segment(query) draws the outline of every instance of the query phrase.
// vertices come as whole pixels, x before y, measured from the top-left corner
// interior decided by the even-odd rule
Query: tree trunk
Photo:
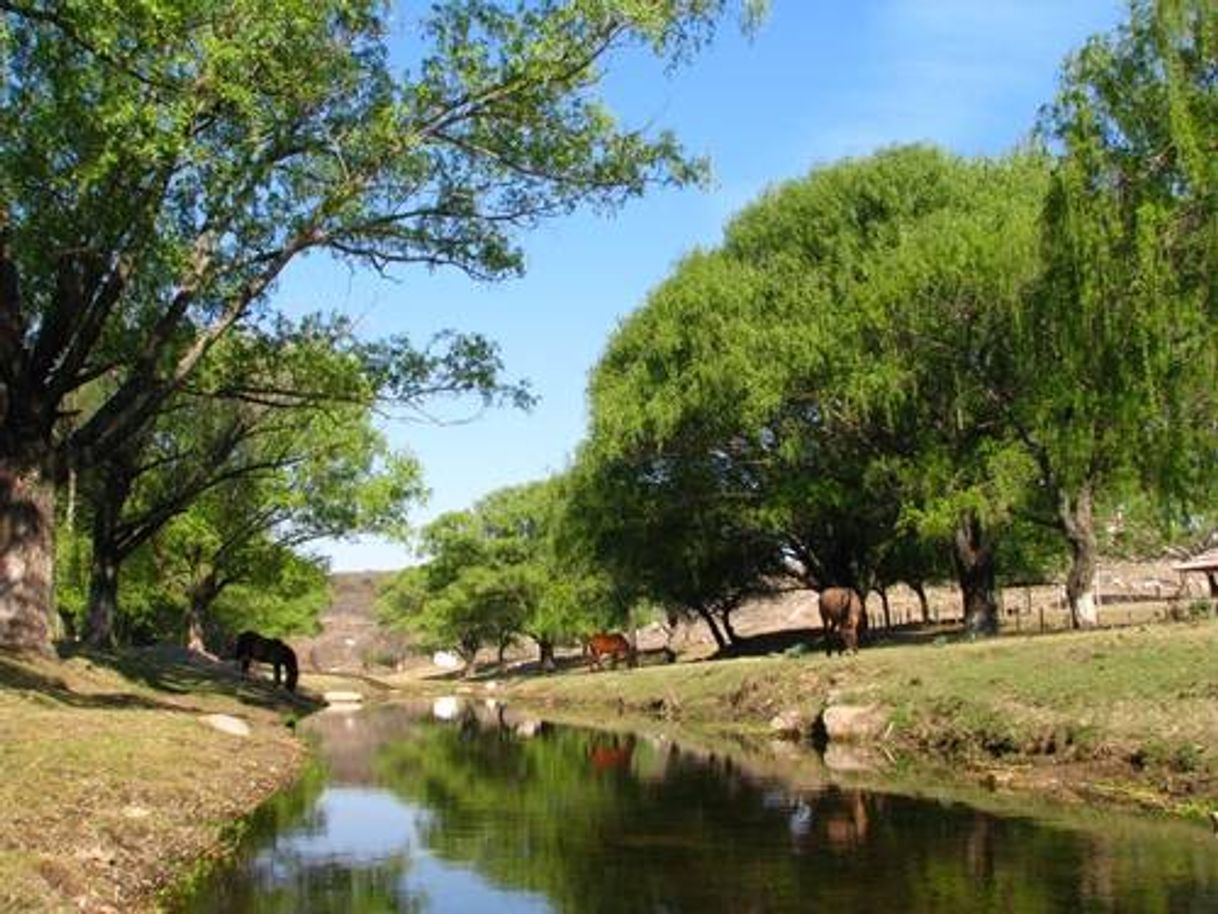
[[[1073,628],[1088,628],[1098,625],[1098,612],[1096,600],[1096,579],[1098,568],[1098,546],[1094,523],[1092,493],[1090,483],[1083,483],[1073,504],[1068,495],[1063,492],[1059,505],[1059,520],[1071,550],[1072,561],[1066,579],[1066,595],[1070,610],[1071,622]]]
[[[909,584],[911,588],[918,598],[920,607],[922,623],[927,626],[931,622],[929,604],[925,589],[924,583],[920,581]]]
[[[217,580],[216,574],[213,570],[191,587],[184,632],[186,646],[193,651],[204,654],[208,654],[206,643],[206,620],[211,606],[222,590]]]
[[[877,587],[876,590],[879,594],[881,598],[881,605],[885,629],[891,629],[892,625],[890,607],[886,587]]]
[[[555,648],[553,641],[547,638],[542,637],[536,639],[539,649],[539,661],[541,669],[547,672],[551,672],[555,671],[557,667],[554,654]]]
[[[965,628],[968,633],[982,635],[996,635],[999,624],[994,553],[993,546],[985,532],[979,518],[972,512],[968,512],[962,517],[954,537],[954,560],[962,596]]]
[[[458,645],[457,652],[464,662],[463,678],[468,679],[474,678],[476,671],[477,654],[479,645],[477,640],[464,642]]]
[[[722,630],[726,639],[728,644],[736,644],[738,637],[730,621],[730,616],[735,606],[725,608],[720,611],[720,615]]]
[[[85,642],[94,647],[105,648],[112,647],[114,642],[113,632],[117,611],[117,602],[120,559],[108,549],[99,549],[99,544],[95,538],[93,555],[90,571],[88,610],[85,628]]]
[[[54,605],[53,579],[54,541],[54,486],[51,478],[38,467],[5,460],[0,463],[0,648],[51,653],[51,615]]]
[[[698,614],[707,625],[719,649],[724,649],[728,643],[715,621],[713,614],[708,610],[700,606],[696,608]]]

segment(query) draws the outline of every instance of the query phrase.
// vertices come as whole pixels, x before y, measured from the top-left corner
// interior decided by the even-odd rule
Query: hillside
[[[400,636],[382,631],[377,624],[375,612],[376,598],[380,588],[390,581],[396,572],[365,572],[334,573],[330,576],[331,604],[322,617],[323,631],[317,636],[291,639],[305,670],[317,672],[361,672],[372,667],[394,666],[403,653],[404,639]]]

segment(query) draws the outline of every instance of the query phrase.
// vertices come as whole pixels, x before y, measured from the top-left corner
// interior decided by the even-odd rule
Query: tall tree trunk
[[[891,629],[892,627],[890,606],[886,587],[875,587],[881,598],[881,606],[885,629]]]
[[[695,608],[698,614],[703,620],[709,628],[718,648],[722,649],[726,647],[728,643],[715,621],[714,616],[709,610],[700,606]]]
[[[90,573],[88,607],[85,630],[85,642],[94,647],[108,648],[114,645],[113,635],[114,623],[117,616],[117,602],[120,560],[112,550],[99,550],[95,541]]]
[[[730,615],[736,606],[729,606],[720,610],[721,627],[728,644],[736,644],[738,637],[730,621]]]
[[[0,459],[0,648],[51,652],[51,615],[54,605],[53,580],[54,543],[54,486],[49,474],[35,465]]]
[[[1066,595],[1070,610],[1071,623],[1074,628],[1095,627],[1098,623],[1098,611],[1096,599],[1096,580],[1098,568],[1098,547],[1093,514],[1093,497],[1090,483],[1083,483],[1072,503],[1068,494],[1062,493],[1059,505],[1059,518],[1063,531],[1070,546],[1072,559],[1066,582]]]
[[[206,644],[206,620],[211,606],[222,590],[214,569],[192,586],[190,590],[189,604],[186,615],[185,626],[185,643],[190,650],[205,654],[209,653]]]
[[[479,646],[477,639],[463,642],[458,645],[457,652],[465,664],[463,671],[463,678],[468,679],[474,678],[476,671],[477,654]]]
[[[117,613],[119,571],[123,557],[116,542],[122,510],[131,488],[132,474],[125,471],[125,465],[117,462],[107,465],[101,477],[94,500],[94,512],[91,534],[92,559],[90,569],[89,597],[85,630],[85,642],[95,647],[110,647],[113,643],[113,634]]]
[[[931,623],[929,604],[925,588],[925,584],[920,581],[909,584],[919,601],[922,623],[927,624]]]
[[[994,552],[992,544],[976,514],[970,511],[961,518],[954,537],[954,559],[963,602],[965,628],[968,633],[983,635],[997,635],[999,625]]]
[[[556,668],[556,663],[554,654],[555,650],[554,642],[550,639],[545,637],[536,638],[539,649],[539,661],[541,669],[547,672],[553,672]]]

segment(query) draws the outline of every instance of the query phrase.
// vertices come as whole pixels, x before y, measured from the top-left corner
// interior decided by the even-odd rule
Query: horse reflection
[[[614,771],[629,771],[637,739],[632,735],[621,737],[613,735],[595,737],[588,747],[588,757],[593,768],[599,773]]]
[[[859,790],[837,792],[836,798],[839,802],[827,805],[827,809],[821,814],[826,842],[831,849],[837,851],[847,851],[859,847],[866,841],[870,823],[866,800],[863,792]]]

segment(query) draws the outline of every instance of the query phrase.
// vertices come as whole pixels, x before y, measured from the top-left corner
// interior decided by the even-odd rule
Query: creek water
[[[507,708],[447,699],[428,706],[392,705],[347,714],[324,713],[309,721],[322,762],[296,787],[262,810],[235,865],[215,874],[181,905],[189,913],[390,912],[629,914],[827,912],[1218,912],[1218,842],[1206,827],[1081,811],[1034,815],[1023,801],[1000,815],[956,802],[836,786],[813,752],[783,745],[751,749],[676,743],[668,739],[553,726]]]

